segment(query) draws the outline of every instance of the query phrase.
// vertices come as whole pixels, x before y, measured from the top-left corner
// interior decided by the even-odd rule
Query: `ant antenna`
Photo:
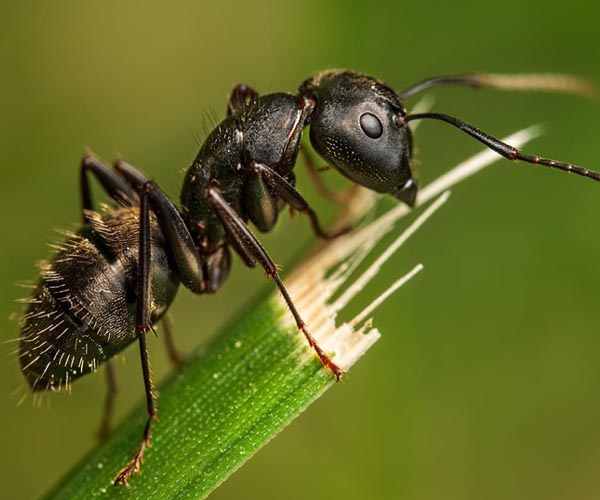
[[[433,119],[445,122],[459,129],[468,134],[486,146],[500,155],[512,161],[519,160],[529,163],[536,164],[572,173],[598,181],[600,181],[600,173],[578,166],[533,155],[524,154],[520,150],[501,141],[480,130],[477,128],[449,115],[438,113],[419,113],[406,116],[396,115],[396,123],[400,126],[405,126],[409,121],[423,119]]]
[[[586,79],[571,75],[557,74],[521,74],[513,75],[491,74],[464,74],[458,75],[435,76],[422,81],[398,94],[401,100],[409,98],[416,94],[434,87],[447,84],[475,88],[492,88],[511,91],[545,91],[570,93],[590,97],[597,93],[594,85]]]

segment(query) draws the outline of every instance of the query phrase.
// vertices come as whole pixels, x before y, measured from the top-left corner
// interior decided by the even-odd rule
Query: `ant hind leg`
[[[136,315],[135,322],[140,351],[140,355],[146,399],[148,416],[139,446],[127,466],[120,471],[115,480],[115,484],[127,484],[130,477],[133,473],[139,471],[145,451],[150,445],[150,436],[152,423],[157,417],[157,409],[146,344],[146,333],[151,328],[150,319],[150,273],[151,253],[149,197],[147,190],[143,189],[140,198],[139,252],[136,285]]]
[[[88,219],[85,212],[93,210],[93,205],[88,173],[92,173],[102,186],[108,195],[116,202],[125,206],[136,206],[138,203],[138,198],[133,188],[117,171],[112,169],[89,152],[81,161],[80,170],[80,189],[82,200],[83,222],[86,223]]]
[[[118,389],[114,366],[111,360],[107,360],[104,365],[107,386],[107,390],[104,404],[102,417],[100,425],[96,435],[99,442],[103,442],[106,441],[110,434],[111,425],[114,408],[114,403]]]

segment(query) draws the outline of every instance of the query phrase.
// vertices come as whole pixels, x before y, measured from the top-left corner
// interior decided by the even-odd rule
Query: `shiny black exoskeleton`
[[[161,319],[174,298],[180,283],[196,294],[215,293],[226,280],[231,266],[231,248],[248,267],[262,266],[276,284],[303,334],[325,366],[338,378],[343,373],[313,339],[279,277],[276,266],[248,226],[249,221],[261,232],[271,231],[285,205],[308,216],[316,236],[330,239],[345,231],[325,232],[304,197],[295,188],[294,166],[299,153],[302,130],[310,124],[310,140],[317,153],[352,182],[380,193],[389,193],[412,207],[416,201],[417,185],[411,169],[412,139],[408,121],[426,118],[444,121],[462,130],[505,157],[557,168],[600,181],[600,174],[573,165],[524,154],[456,118],[436,113],[407,114],[403,100],[434,85],[447,83],[479,87],[506,87],[506,77],[471,75],[431,78],[399,94],[371,76],[349,71],[327,71],[305,81],[296,94],[278,93],[261,96],[245,85],[236,86],[230,97],[226,118],[208,136],[186,174],[181,194],[180,207],[176,207],[156,184],[126,162],[118,160],[112,169],[90,154],[84,157],[81,167],[83,226],[77,233],[69,234],[52,261],[41,265],[41,279],[31,298],[22,324],[20,356],[23,373],[34,391],[59,389],[106,362],[110,390],[105,405],[102,434],[107,432],[115,385],[109,359],[133,341],[139,342],[149,417],[139,447],[130,463],[120,472],[115,482],[125,483],[139,467],[150,436],[150,428],[156,413],[144,334]],[[91,172],[119,207],[94,213],[88,178]],[[530,79],[514,80],[510,88],[532,88]],[[536,80],[539,87],[571,91],[568,84],[549,85]],[[178,359],[165,324],[167,343],[172,359]]]

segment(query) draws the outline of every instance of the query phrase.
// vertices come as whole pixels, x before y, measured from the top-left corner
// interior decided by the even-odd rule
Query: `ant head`
[[[377,192],[391,194],[413,207],[418,187],[413,179],[410,164],[412,144],[410,131],[402,119],[406,112],[397,94],[381,82],[369,76],[349,71],[326,71],[302,83],[300,93],[315,100],[316,104],[310,123],[310,136],[312,145],[319,154],[344,175],[356,183]]]

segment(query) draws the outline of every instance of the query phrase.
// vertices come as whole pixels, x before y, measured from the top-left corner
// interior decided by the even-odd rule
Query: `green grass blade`
[[[279,325],[287,325],[288,321],[281,322],[282,315],[290,314],[276,301],[268,299],[255,308],[208,349],[207,354],[194,360],[161,387],[159,398],[160,419],[153,429],[152,446],[147,453],[141,472],[133,476],[129,488],[112,486],[115,474],[129,459],[139,439],[146,418],[144,406],[140,407],[116,432],[115,438],[89,455],[47,498],[83,499],[98,498],[203,498],[334,382],[332,376],[323,370],[317,360],[301,362],[305,347],[294,330]]]

